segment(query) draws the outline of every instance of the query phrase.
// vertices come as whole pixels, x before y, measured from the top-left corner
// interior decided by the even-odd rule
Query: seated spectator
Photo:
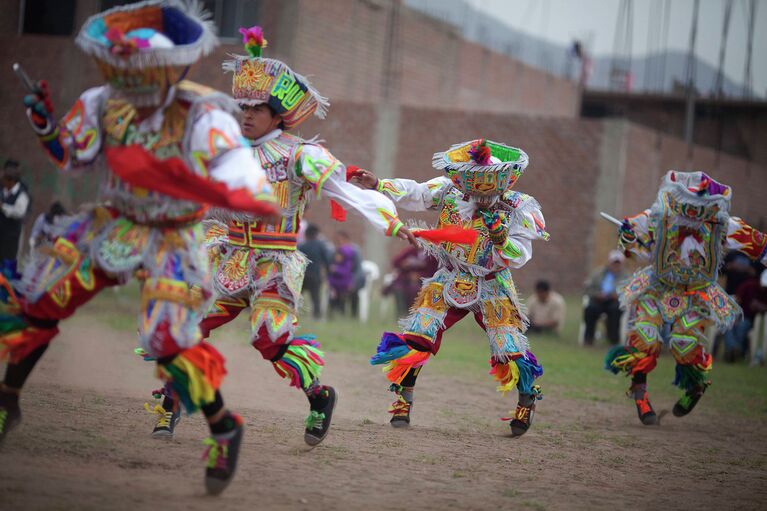
[[[588,296],[588,303],[584,310],[583,318],[585,323],[584,344],[593,345],[595,334],[596,324],[602,315],[606,315],[607,329],[607,339],[611,345],[617,345],[620,341],[620,321],[622,313],[619,304],[617,289],[618,284],[625,278],[624,267],[625,256],[618,250],[612,250],[608,256],[608,264],[591,275],[587,281],[585,291]]]
[[[728,331],[723,334],[725,348],[724,361],[729,362],[735,362],[745,355],[749,347],[748,335],[753,326],[756,315],[767,312],[767,288],[763,286],[767,283],[767,279],[762,279],[758,276],[754,275],[741,282],[735,293],[735,299],[741,306],[743,310],[743,316]]]
[[[312,303],[312,314],[315,319],[321,318],[321,292],[324,276],[328,271],[331,259],[331,252],[325,241],[320,238],[320,230],[316,225],[312,224],[305,228],[304,241],[298,245],[298,249],[307,256],[310,261],[305,271],[303,286],[303,291],[308,292]]]
[[[56,237],[53,233],[53,229],[57,220],[61,217],[67,215],[66,211],[59,201],[54,201],[51,205],[48,211],[40,214],[36,219],[33,225],[29,240],[30,247],[33,251],[38,245],[54,242]]]
[[[566,310],[565,302],[562,296],[558,293],[552,290],[549,282],[545,280],[541,280],[536,283],[535,289],[535,293],[527,299],[526,305],[529,322],[528,332],[550,332],[559,334],[564,323]]]

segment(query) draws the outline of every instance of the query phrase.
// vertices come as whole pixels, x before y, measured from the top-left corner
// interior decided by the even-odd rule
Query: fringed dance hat
[[[665,175],[659,191],[659,198],[664,198],[670,208],[676,213],[683,217],[693,220],[707,220],[716,218],[721,213],[728,214],[732,195],[731,187],[718,182],[701,171],[691,172],[682,172],[671,170]]]
[[[286,129],[294,128],[313,114],[320,118],[324,118],[329,104],[327,99],[321,96],[305,77],[292,71],[289,66],[279,60],[261,57],[262,50],[267,44],[260,26],[255,26],[248,29],[240,29],[248,56],[232,55],[233,59],[224,62],[222,66],[224,71],[233,73],[232,96],[242,106],[253,106],[265,103],[281,116]]]
[[[182,77],[186,68],[211,52],[218,44],[213,25],[197,0],[148,0],[142,2],[115,7],[88,18],[76,38],[76,44],[87,54],[95,58],[104,77],[113,88],[141,104],[156,102],[168,86],[172,85]]]
[[[435,169],[444,171],[454,184],[460,188],[466,193],[480,195],[498,195],[511,188],[518,178],[524,171],[528,164],[528,155],[520,149],[484,139],[478,139],[454,145],[444,152],[438,152],[434,154],[432,164]]]

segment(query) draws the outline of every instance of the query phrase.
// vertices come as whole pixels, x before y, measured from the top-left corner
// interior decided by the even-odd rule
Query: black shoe
[[[688,390],[685,393],[677,402],[674,406],[672,412],[675,417],[683,417],[692,411],[699,401],[705,392],[706,388],[706,385],[701,385]]]
[[[535,384],[531,393],[520,394],[518,404],[512,417],[501,420],[510,420],[510,428],[512,432],[512,437],[517,437],[521,436],[527,432],[533,422],[537,400],[542,399],[541,387]]]
[[[243,421],[240,416],[233,414],[232,416],[236,422],[235,428],[231,431],[226,433],[213,435],[203,442],[209,447],[204,456],[207,461],[205,476],[205,484],[207,493],[211,495],[218,495],[228,486],[232,479],[236,470],[238,456],[244,430]]]
[[[393,415],[390,420],[391,427],[399,428],[408,427],[410,423],[410,414],[412,409],[413,403],[412,401],[407,401],[401,394],[397,394],[397,399],[389,406],[389,413]]]
[[[176,425],[179,423],[181,417],[180,410],[172,411],[168,411],[160,405],[156,405],[152,410],[147,403],[144,407],[149,411],[158,415],[157,422],[151,434],[151,438],[172,440],[174,437]]]
[[[310,414],[305,421],[305,430],[304,439],[307,444],[311,446],[315,446],[322,442],[327,435],[331,426],[332,416],[337,400],[337,396],[336,392],[332,387],[323,385],[317,390],[315,395],[309,397],[310,407]]]
[[[18,406],[13,407],[7,406],[0,406],[0,445],[1,445],[7,434],[9,432],[20,424],[21,420],[21,412]]]
[[[630,389],[628,395],[634,399],[639,419],[645,425],[654,425],[658,424],[658,418],[650,402],[646,388],[646,384],[634,384]]]

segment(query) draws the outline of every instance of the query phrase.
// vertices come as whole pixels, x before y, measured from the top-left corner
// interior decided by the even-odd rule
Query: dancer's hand
[[[371,171],[364,169],[358,169],[355,173],[353,177],[351,177],[350,182],[356,184],[362,188],[367,189],[376,189],[378,185],[378,178]]]
[[[46,127],[53,116],[54,111],[47,82],[42,80],[36,83],[33,93],[26,95],[23,100],[24,104],[29,110],[28,114],[35,126],[42,128]]]
[[[480,210],[481,216],[484,224],[488,231],[488,234],[492,242],[496,245],[501,245],[506,241],[508,230],[506,219],[506,213],[501,210],[496,210],[491,212],[486,210]]]
[[[397,237],[406,241],[414,247],[418,248],[418,244],[416,238],[412,232],[403,225],[397,233]]]

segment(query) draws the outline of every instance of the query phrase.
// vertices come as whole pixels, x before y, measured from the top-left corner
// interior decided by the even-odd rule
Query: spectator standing
[[[392,261],[392,267],[395,273],[395,278],[383,291],[383,295],[394,294],[398,317],[406,316],[409,312],[409,307],[415,301],[416,297],[422,286],[422,279],[432,277],[438,268],[437,260],[416,247],[408,246],[397,254]]]
[[[307,256],[310,261],[308,265],[304,276],[303,291],[308,292],[312,303],[312,312],[315,319],[321,318],[321,293],[323,282],[323,276],[328,272],[331,260],[331,254],[327,245],[320,237],[320,230],[316,225],[310,224],[305,230],[304,236],[305,240],[298,245],[298,249]]]
[[[551,290],[551,286],[549,282],[545,280],[539,280],[536,284],[535,289],[535,293],[529,297],[526,304],[529,323],[528,332],[549,332],[559,334],[565,321],[566,307],[565,302],[561,294]]]
[[[0,206],[0,261],[7,260],[15,261],[18,255],[20,238],[24,219],[29,209],[30,199],[26,186],[20,180],[19,163],[15,160],[7,160],[4,165],[2,180],[2,202]]]
[[[607,265],[593,273],[586,283],[586,293],[588,297],[588,303],[585,308],[583,317],[585,325],[584,344],[593,345],[597,321],[602,315],[606,315],[608,341],[612,345],[617,345],[620,340],[620,321],[622,313],[619,303],[617,291],[617,286],[626,276],[624,270],[625,256],[618,250],[614,250],[609,253]]]
[[[340,230],[336,235],[336,247],[328,276],[328,282],[330,289],[330,311],[345,313],[347,302],[351,301],[353,294],[358,283],[358,277],[355,266],[359,266],[359,273],[361,273],[361,261],[358,250],[351,241],[347,233]]]
[[[725,347],[724,361],[729,362],[734,362],[744,355],[748,350],[748,335],[754,324],[756,315],[767,312],[767,289],[762,285],[766,282],[757,275],[753,275],[740,283],[735,293],[735,298],[743,310],[743,316],[727,331],[723,334]]]
[[[56,201],[51,204],[48,211],[40,214],[36,219],[32,228],[29,239],[30,249],[34,250],[38,246],[47,242],[51,242],[55,241],[55,235],[53,229],[58,218],[67,215],[66,211],[60,202]]]

